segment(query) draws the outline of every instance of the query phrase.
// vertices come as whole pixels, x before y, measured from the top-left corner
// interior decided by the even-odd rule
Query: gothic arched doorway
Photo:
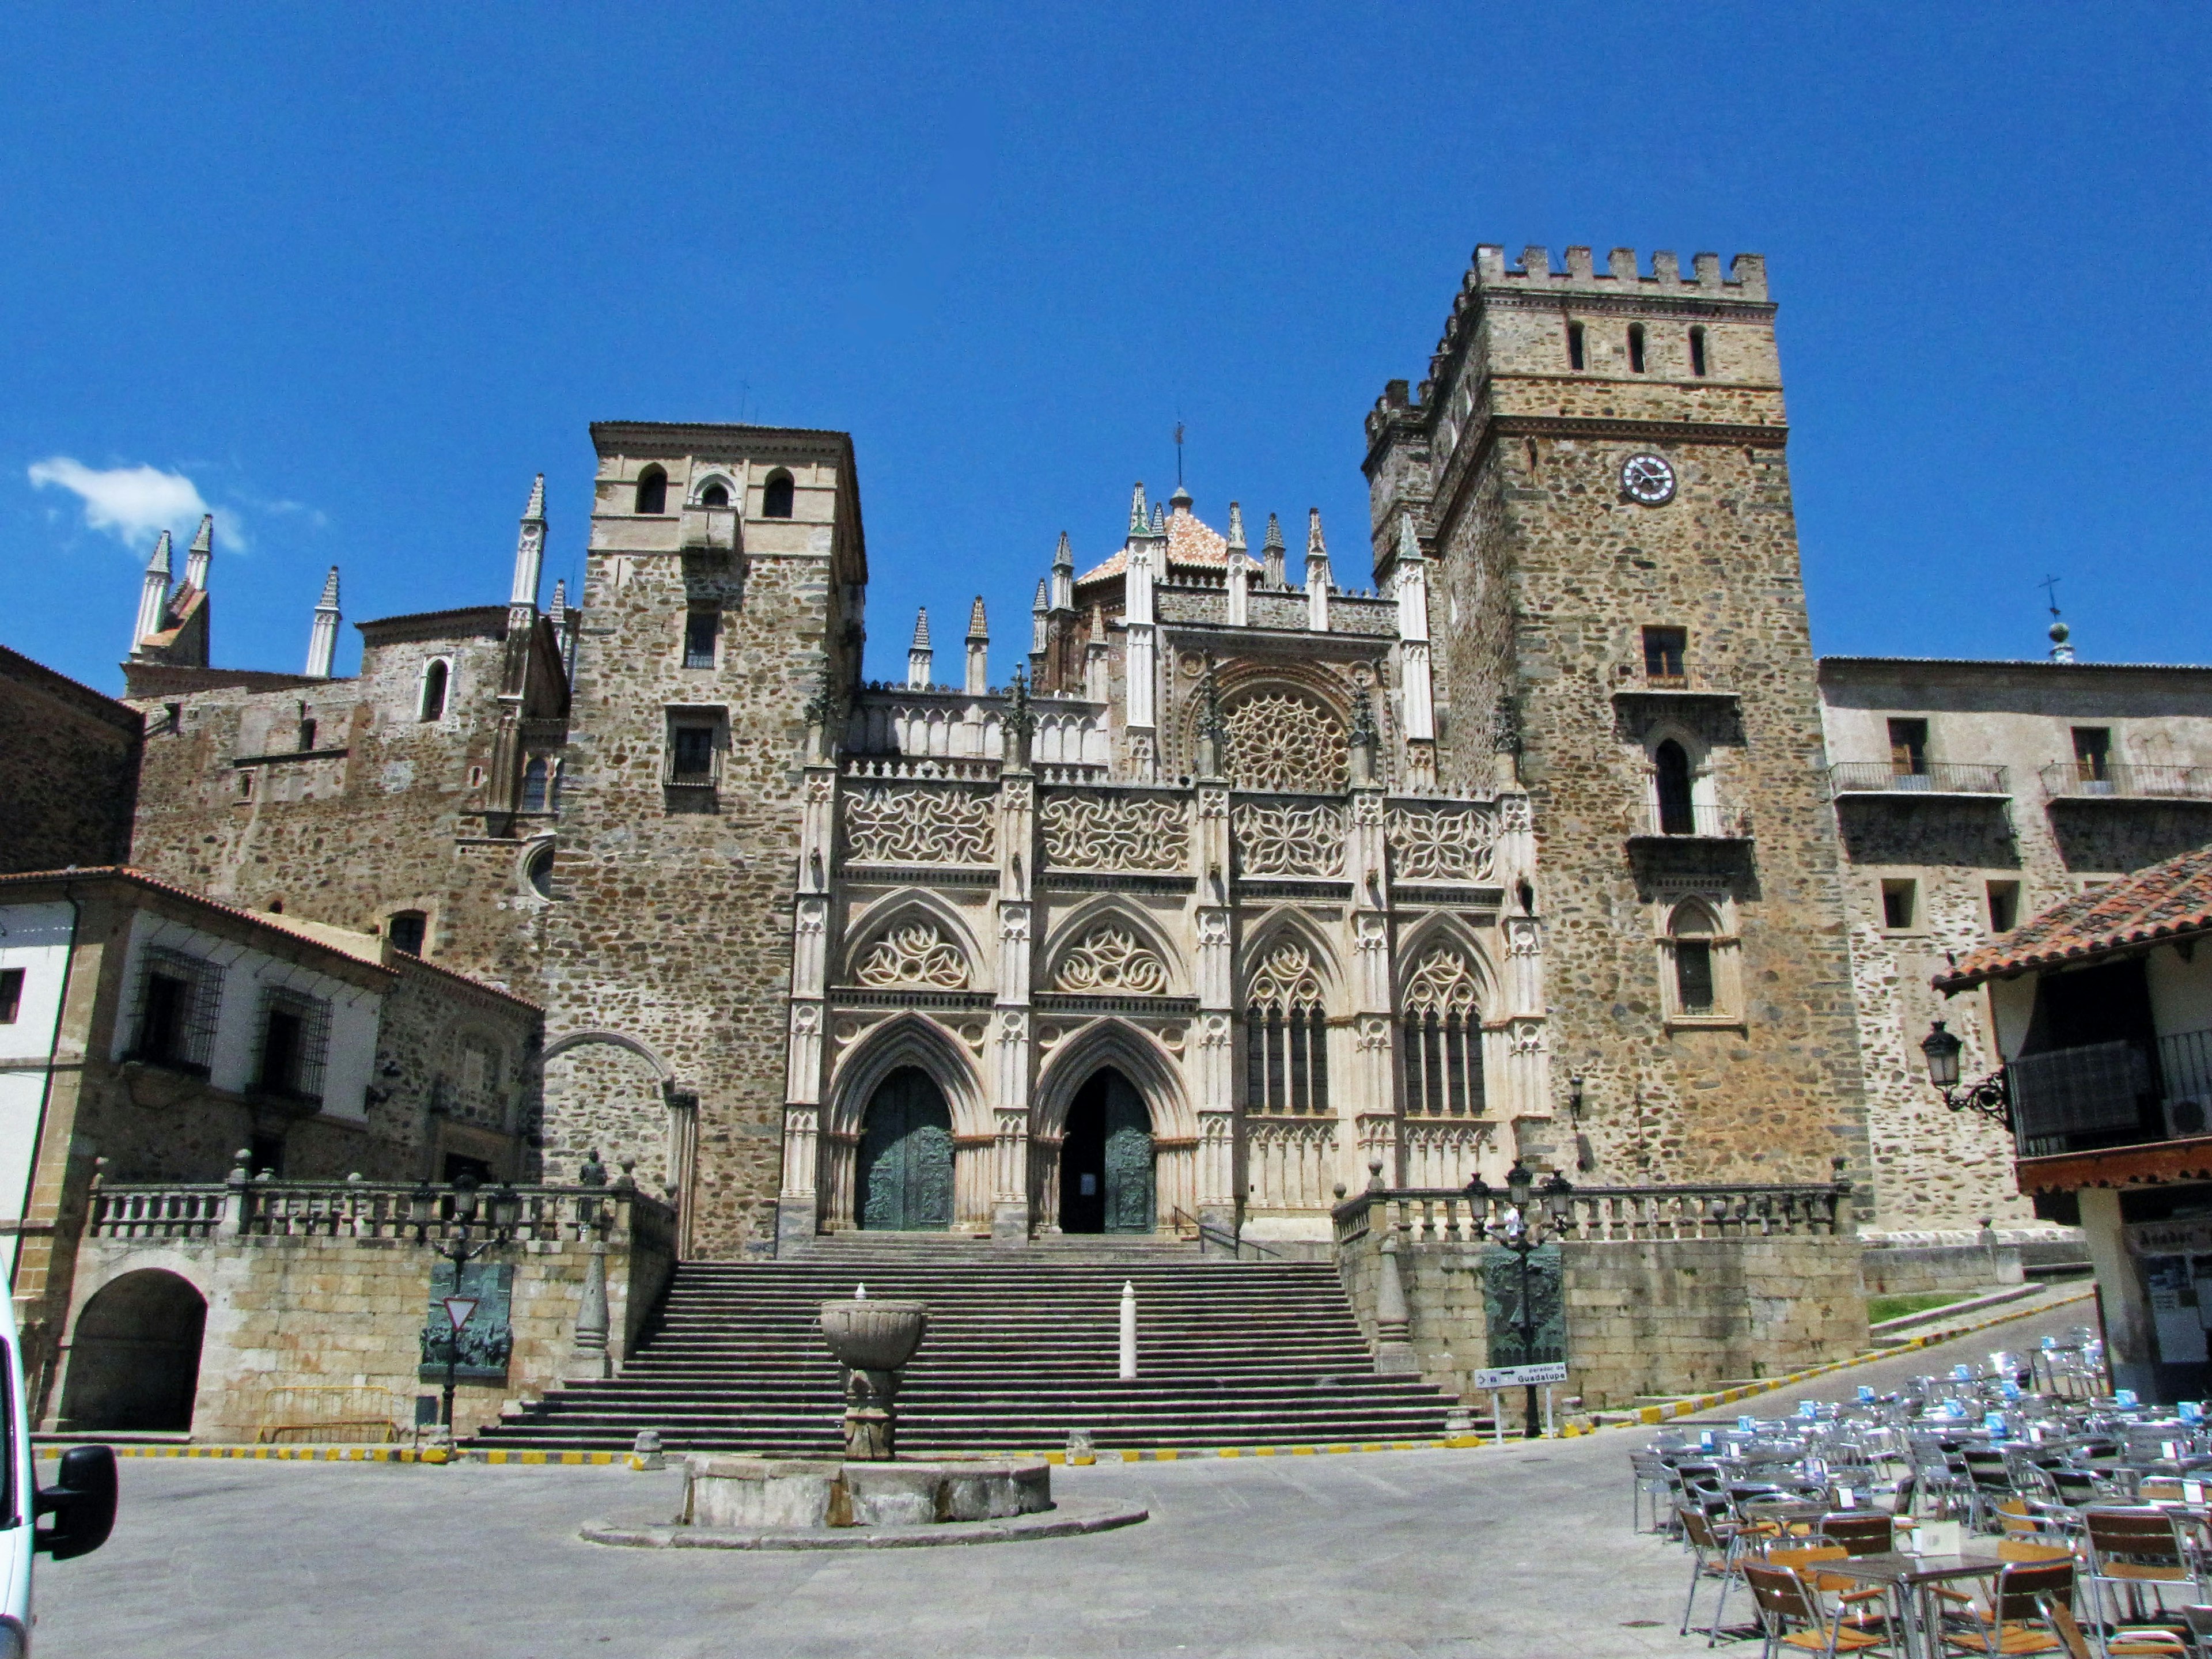
[[[1141,1095],[1119,1071],[1106,1067],[1085,1082],[1070,1106],[1060,1151],[1060,1230],[1065,1233],[1149,1234],[1155,1230],[1154,1146],[1150,1113]]]
[[[191,1428],[207,1304],[198,1291],[184,1278],[165,1270],[143,1269],[125,1273],[96,1292],[78,1316],[64,1387],[61,1418],[70,1431],[179,1431]]]
[[[859,1226],[871,1231],[947,1231],[953,1218],[953,1146],[950,1113],[942,1092],[924,1072],[911,1066],[895,1072],[878,1086],[866,1110],[859,1152],[854,1212]]]

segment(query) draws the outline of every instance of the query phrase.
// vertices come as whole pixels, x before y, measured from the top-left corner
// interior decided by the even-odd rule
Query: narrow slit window
[[[1916,881],[1911,878],[1885,879],[1881,884],[1881,893],[1884,928],[1894,932],[1911,931],[1916,925],[1917,908]]]
[[[1627,335],[1630,365],[1632,373],[1642,374],[1645,372],[1646,363],[1645,331],[1642,324],[1630,325]]]
[[[1577,371],[1584,370],[1586,364],[1585,335],[1583,324],[1570,323],[1567,327],[1568,357],[1571,369]]]
[[[0,1024],[13,1024],[18,1022],[26,975],[25,969],[15,968],[0,970]]]
[[[442,719],[446,709],[450,672],[447,664],[442,659],[434,659],[424,669],[418,717],[422,723],[434,722]]]
[[[715,666],[720,617],[718,611],[696,610],[687,615],[684,641],[684,666],[688,669],[710,669]]]
[[[1707,341],[1705,330],[1702,327],[1692,327],[1689,331],[1688,339],[1691,370],[1693,376],[1702,378],[1708,375]]]
[[[1683,1015],[1710,1016],[1714,1011],[1714,978],[1711,945],[1707,941],[1686,939],[1678,941],[1675,947],[1675,968],[1678,1006]]]
[[[2017,924],[2019,914],[2020,884],[2017,881],[1993,881],[1988,884],[1987,893],[1990,925],[1992,932],[2001,933],[2011,931]]]
[[[312,719],[302,719],[298,725],[298,748],[302,753],[315,750],[318,731],[318,722]]]

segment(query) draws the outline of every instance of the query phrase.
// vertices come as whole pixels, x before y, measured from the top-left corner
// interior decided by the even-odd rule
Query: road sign
[[[1564,1363],[1555,1362],[1480,1370],[1473,1373],[1473,1387],[1478,1390],[1501,1389],[1512,1387],[1561,1383],[1567,1380],[1567,1365]]]

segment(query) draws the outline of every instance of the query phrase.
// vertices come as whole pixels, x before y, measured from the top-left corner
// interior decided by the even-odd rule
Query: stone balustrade
[[[86,1237],[114,1240],[274,1237],[433,1240],[451,1237],[460,1230],[451,1187],[434,1187],[435,1212],[425,1221],[415,1217],[416,1186],[361,1182],[309,1182],[236,1180],[206,1183],[124,1183],[96,1182],[91,1191]],[[672,1257],[676,1213],[671,1206],[630,1187],[531,1186],[481,1189],[474,1231],[481,1237],[493,1193],[511,1191],[520,1208],[513,1237],[520,1244],[586,1243],[603,1221],[608,1242]]]
[[[1587,1186],[1574,1188],[1564,1221],[1544,1224],[1547,1235],[1569,1242],[1666,1241],[1837,1233],[1846,1230],[1842,1220],[1852,1189],[1849,1182],[1828,1183]],[[1405,1239],[1416,1243],[1474,1243],[1502,1230],[1511,1206],[1506,1194],[1492,1191],[1477,1201],[1462,1188],[1372,1188],[1337,1205],[1333,1213],[1337,1243],[1346,1246],[1369,1236],[1378,1207]]]

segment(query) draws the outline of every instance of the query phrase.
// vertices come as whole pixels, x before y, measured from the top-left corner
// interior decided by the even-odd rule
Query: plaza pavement
[[[1686,1562],[1677,1547],[1630,1531],[1626,1453],[1650,1431],[1621,1428],[1585,1438],[1457,1450],[1109,1465],[1054,1472],[1058,1492],[1148,1504],[1148,1523],[1091,1537],[969,1547],[805,1553],[635,1551],[587,1545],[575,1536],[580,1521],[611,1511],[672,1510],[681,1476],[606,1468],[438,1467],[125,1459],[118,1529],[100,1553],[38,1569],[38,1659],[221,1656],[225,1659],[1037,1659],[1061,1656],[1188,1656],[1189,1659],[1695,1659],[1705,1645],[1675,1636]],[[2081,1323],[2078,1304],[1726,1409],[1781,1413],[1798,1398],[1847,1396],[1862,1380],[1881,1388]]]

